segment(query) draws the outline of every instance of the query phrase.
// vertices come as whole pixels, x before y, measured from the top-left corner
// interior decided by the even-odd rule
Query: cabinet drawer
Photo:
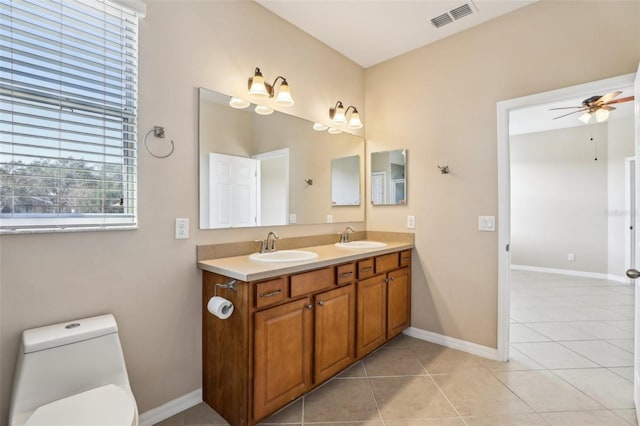
[[[255,284],[255,300],[256,308],[260,308],[278,303],[286,299],[286,280],[284,276],[279,278]]]
[[[411,265],[411,250],[407,250],[400,252],[400,266],[407,266]]]
[[[294,298],[299,296],[317,291],[331,288],[333,279],[332,273],[333,269],[331,267],[310,272],[290,276],[290,297]]]
[[[351,263],[352,264],[341,265],[336,268],[336,285],[342,285],[350,283],[355,280],[355,264]]]
[[[395,269],[399,268],[399,253],[395,252],[397,253],[393,253],[376,257],[375,260],[375,272],[378,273],[384,272]]]
[[[367,278],[373,276],[375,272],[374,269],[374,264],[373,259],[366,259],[368,260],[359,261],[358,264],[358,279],[362,279]]]

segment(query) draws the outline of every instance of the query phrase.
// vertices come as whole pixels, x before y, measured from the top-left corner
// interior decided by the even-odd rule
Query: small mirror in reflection
[[[407,203],[406,190],[407,180],[406,175],[407,155],[407,151],[403,149],[380,152],[371,153],[371,202],[375,205],[404,205]]]

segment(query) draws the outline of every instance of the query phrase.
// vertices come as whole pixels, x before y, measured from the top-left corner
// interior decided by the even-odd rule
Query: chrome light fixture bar
[[[275,95],[275,87],[279,80],[281,80],[277,96],[275,98],[275,104],[279,106],[289,107],[294,105],[294,101],[291,95],[290,89],[287,80],[281,76],[277,76],[272,85],[267,83],[266,83],[260,70],[257,66],[254,73],[254,76],[249,78],[248,83],[249,95],[257,99],[264,99],[273,98]]]
[[[329,109],[329,116],[332,122],[337,125],[342,125],[347,124],[347,128],[352,129],[359,129],[363,127],[363,125],[359,117],[359,114],[357,108],[353,106],[350,106],[345,109],[342,102],[338,101],[334,107]],[[347,115],[351,109],[353,110],[350,117],[347,122]]]

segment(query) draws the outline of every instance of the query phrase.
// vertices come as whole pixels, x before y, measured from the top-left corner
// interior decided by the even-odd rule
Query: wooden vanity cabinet
[[[253,396],[254,418],[260,418],[264,417],[280,408],[304,393],[311,386],[311,372],[313,344],[312,337],[312,307],[310,298],[306,297],[289,303],[255,313],[254,328],[254,365]]]
[[[410,278],[409,268],[400,266],[401,254],[397,252],[391,254],[295,274],[280,276],[257,282],[238,282],[237,291],[218,288],[217,294],[233,302],[235,307],[233,315],[227,320],[221,320],[207,312],[206,304],[214,294],[215,284],[228,282],[230,278],[209,272],[203,272],[203,399],[232,425],[252,426],[354,363],[358,359],[377,348],[409,325]]]
[[[314,375],[314,383],[318,384],[326,380],[350,365],[356,360],[355,345],[356,299],[355,286],[352,284],[319,294],[314,297],[314,326],[315,333],[314,358],[315,362]]]
[[[359,270],[364,271],[363,276],[367,277],[371,276],[371,268],[373,264],[376,275],[370,278],[360,279],[357,284],[358,288],[357,306],[357,340],[356,349],[358,358],[365,356],[385,342],[398,335],[406,328],[410,326],[411,314],[410,272],[411,250],[406,250],[401,252],[384,255],[360,262]]]

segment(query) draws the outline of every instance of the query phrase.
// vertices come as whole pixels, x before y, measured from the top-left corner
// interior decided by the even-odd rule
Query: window
[[[0,0],[0,232],[41,231],[80,229],[106,229],[134,227],[136,223],[136,186],[137,32],[138,19],[135,13],[107,0]]]

